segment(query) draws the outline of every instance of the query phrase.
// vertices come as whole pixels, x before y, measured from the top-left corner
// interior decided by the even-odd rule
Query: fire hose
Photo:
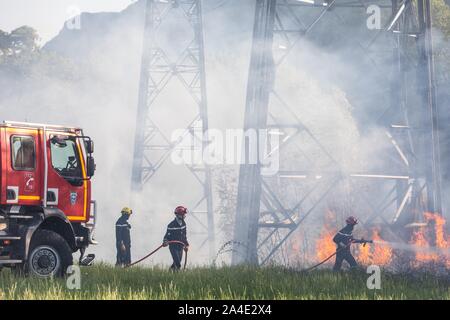
[[[322,261],[315,265],[311,267],[304,270],[302,271],[307,272],[308,272],[318,267],[326,262],[336,255],[339,252],[349,247],[353,243],[362,243],[364,247],[367,243],[373,243],[373,241],[371,240],[367,240],[361,239],[363,240],[352,241],[345,246],[339,248],[331,255]]]
[[[154,254],[166,245],[163,244],[142,258],[136,261],[125,266],[125,268],[127,268],[135,265],[143,261],[148,258]],[[180,241],[173,240],[171,241],[167,241],[166,243],[170,245],[171,244],[181,244],[183,247],[183,249],[186,248],[186,244]],[[184,265],[183,269],[186,269],[187,261],[187,251],[185,251],[185,258]]]

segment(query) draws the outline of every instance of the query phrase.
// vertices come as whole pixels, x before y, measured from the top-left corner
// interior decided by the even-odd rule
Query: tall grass
[[[405,275],[382,273],[381,290],[368,290],[366,284],[368,275],[362,271],[337,274],[327,270],[320,270],[308,273],[304,273],[277,267],[258,268],[246,267],[198,268],[173,274],[162,268],[144,268],[136,267],[128,269],[115,268],[108,265],[101,264],[96,266],[81,269],[81,290],[68,290],[65,279],[40,279],[16,276],[7,270],[0,271],[0,299],[130,299],[245,299],[388,299],[450,299],[450,279],[446,277],[437,277],[429,273]]]

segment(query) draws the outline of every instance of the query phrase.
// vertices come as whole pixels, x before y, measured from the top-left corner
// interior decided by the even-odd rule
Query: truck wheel
[[[73,264],[72,251],[65,239],[55,232],[47,230],[37,230],[35,234],[33,235],[29,251],[28,259],[25,266],[26,273],[27,273],[33,276],[44,278],[56,276],[64,276],[65,273],[68,267]]]

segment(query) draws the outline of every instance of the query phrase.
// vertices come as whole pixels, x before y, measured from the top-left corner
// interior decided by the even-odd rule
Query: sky
[[[0,0],[0,30],[8,32],[20,26],[27,25],[32,27],[37,30],[41,38],[41,44],[44,44],[58,34],[65,22],[80,12],[115,12],[120,11],[137,0]]]

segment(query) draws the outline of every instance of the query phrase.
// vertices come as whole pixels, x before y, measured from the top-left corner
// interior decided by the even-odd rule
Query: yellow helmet
[[[132,209],[131,209],[128,207],[124,207],[121,212],[122,214],[126,214],[131,215],[133,213]]]

